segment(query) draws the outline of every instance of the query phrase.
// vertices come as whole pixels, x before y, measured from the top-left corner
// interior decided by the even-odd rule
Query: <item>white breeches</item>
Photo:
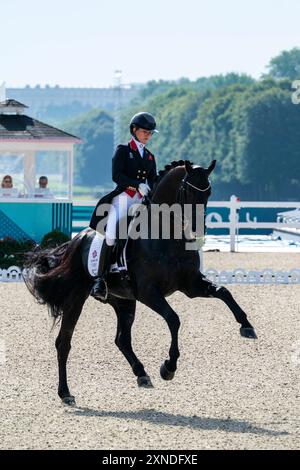
[[[110,246],[114,245],[116,238],[116,230],[117,222],[122,218],[126,216],[130,207],[134,204],[141,204],[141,199],[137,191],[134,196],[130,197],[126,192],[122,192],[122,193],[114,197],[111,203],[112,206],[109,212],[105,234],[106,242]]]

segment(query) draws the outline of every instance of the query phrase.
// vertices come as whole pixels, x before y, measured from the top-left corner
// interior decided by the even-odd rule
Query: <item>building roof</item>
[[[4,101],[0,102],[0,141],[57,141],[78,143],[82,141],[77,137],[73,135],[23,114],[24,109],[28,107],[22,103],[13,99],[7,99]]]
[[[7,99],[4,101],[0,102],[0,108],[8,107],[23,108],[27,108],[29,107],[20,102],[13,99]]]
[[[80,142],[80,138],[54,127],[22,114],[0,114],[0,140],[11,141],[36,140],[43,141],[41,140],[54,141],[60,140],[63,141],[75,141]],[[12,101],[11,99],[6,101]]]

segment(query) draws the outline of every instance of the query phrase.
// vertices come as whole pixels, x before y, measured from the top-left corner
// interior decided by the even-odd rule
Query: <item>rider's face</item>
[[[152,135],[152,131],[143,129],[141,128],[136,128],[135,127],[134,132],[137,138],[142,144],[146,145],[147,143],[150,139]]]

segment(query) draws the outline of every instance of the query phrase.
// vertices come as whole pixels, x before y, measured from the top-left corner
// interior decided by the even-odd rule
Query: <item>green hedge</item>
[[[32,250],[37,244],[31,240],[17,241],[9,237],[4,237],[0,242],[0,269],[6,269],[12,266],[17,266],[22,268],[25,260],[26,253]],[[50,248],[58,246],[64,243],[70,239],[67,235],[57,230],[50,232],[44,236],[41,242],[41,248]]]
[[[35,244],[34,242],[30,240],[20,242],[8,237],[3,238],[5,239],[0,240],[0,269],[6,269],[12,266],[17,266],[22,267],[24,262],[25,253],[32,250]]]
[[[58,230],[53,230],[45,235],[42,240],[41,243],[41,247],[44,248],[53,248],[58,246],[70,240],[70,237]]]

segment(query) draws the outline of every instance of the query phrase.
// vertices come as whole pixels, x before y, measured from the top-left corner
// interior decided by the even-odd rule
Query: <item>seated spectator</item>
[[[5,175],[2,180],[0,194],[1,197],[18,197],[18,190],[15,188],[13,188],[13,181],[11,176],[9,175]]]
[[[35,189],[34,197],[51,198],[55,197],[53,195],[47,186],[48,184],[48,178],[45,176],[40,176],[39,181],[39,187]]]

